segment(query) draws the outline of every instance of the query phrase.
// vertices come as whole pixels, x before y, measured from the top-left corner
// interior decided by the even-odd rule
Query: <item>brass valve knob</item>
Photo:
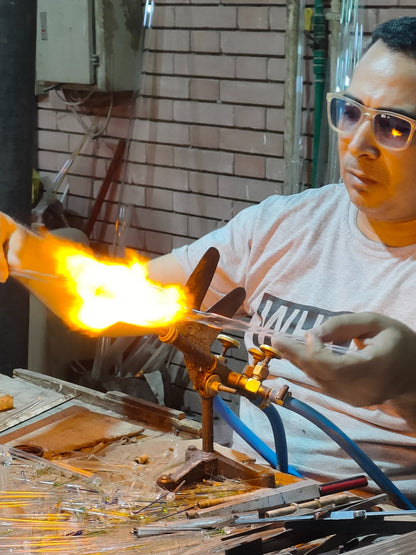
[[[261,351],[264,353],[264,357],[267,361],[268,363],[272,358],[280,359],[282,358],[282,354],[276,349],[266,344],[262,344],[260,347]]]
[[[245,375],[250,378],[253,376],[254,369],[255,369],[257,365],[259,365],[264,358],[264,354],[260,349],[256,347],[251,347],[253,348],[248,349],[248,353],[252,356],[253,360],[253,364],[249,364],[245,366],[244,373]]]
[[[263,343],[260,347],[260,350],[263,356],[261,362],[257,363],[253,370],[253,378],[257,379],[261,381],[267,378],[269,371],[269,363],[272,358],[280,359],[282,356],[280,352],[276,349]]]
[[[223,346],[223,350],[220,356],[218,357],[225,361],[225,356],[229,348],[240,348],[240,342],[236,339],[231,337],[224,334],[218,334],[217,338]]]
[[[262,361],[265,357],[265,355],[263,352],[263,351],[256,347],[251,347],[253,348],[248,349],[248,353],[252,356],[253,359],[255,364]]]

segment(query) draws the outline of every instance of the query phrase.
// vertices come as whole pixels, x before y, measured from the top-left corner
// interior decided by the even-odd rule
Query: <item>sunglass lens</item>
[[[331,101],[330,111],[332,124],[339,130],[347,133],[353,131],[361,118],[361,109],[357,105],[350,103],[346,100],[341,98],[333,98]]]
[[[377,114],[374,119],[374,128],[376,137],[380,144],[393,148],[400,148],[406,145],[409,136],[411,132],[411,126],[409,122],[399,117],[387,114]]]

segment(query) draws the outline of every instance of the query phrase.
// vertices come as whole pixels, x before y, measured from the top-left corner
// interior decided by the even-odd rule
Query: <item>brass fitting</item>
[[[261,381],[253,377],[254,378],[249,378],[246,383],[244,388],[245,390],[246,391],[255,395],[257,395],[258,392],[261,386]]]
[[[223,348],[223,350],[221,354],[216,357],[224,362],[226,361],[226,354],[229,348],[240,348],[240,342],[236,339],[224,334],[220,334],[217,336],[217,340],[222,344]]]
[[[275,391],[272,391],[270,397],[272,397],[271,401],[280,406],[283,406],[286,400],[291,394],[289,390],[289,386],[285,384],[280,389],[276,394]]]
[[[249,354],[252,356],[254,363],[253,365],[246,365],[243,372],[246,376],[250,378],[253,376],[254,368],[264,359],[264,355],[262,351],[256,347],[251,347],[253,348],[248,349]]]
[[[237,393],[237,390],[225,385],[221,382],[220,378],[217,374],[213,374],[205,381],[205,391],[204,393],[210,395],[208,396],[213,396],[220,392],[226,392],[232,394]]]
[[[269,371],[269,366],[270,360],[275,359],[281,359],[282,357],[281,353],[276,349],[263,343],[260,347],[263,357],[262,361],[255,366],[253,370],[253,378],[262,381],[268,377]]]
[[[172,325],[160,330],[164,333],[160,333],[158,337],[159,337],[160,341],[166,343],[173,343],[177,338],[179,333],[176,325]]]
[[[247,393],[247,397],[251,398],[256,397],[260,397],[268,401],[272,390],[270,388],[264,387],[260,381],[254,378],[250,378],[243,374],[240,374],[236,372],[230,372],[227,377],[227,383],[243,393]]]

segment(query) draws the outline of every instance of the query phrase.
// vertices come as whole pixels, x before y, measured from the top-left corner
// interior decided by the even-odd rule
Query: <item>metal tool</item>
[[[214,451],[213,426],[213,397],[220,391],[235,392],[234,387],[226,382],[230,372],[224,361],[224,356],[216,357],[210,353],[210,347],[221,330],[193,321],[183,321],[161,332],[159,337],[162,342],[170,343],[183,353],[185,364],[194,388],[200,394],[202,409],[202,452],[193,448],[187,452],[185,465],[175,473],[162,475],[157,481],[158,485],[171,490],[176,488],[179,483],[184,482],[188,484],[197,482],[204,478],[221,475],[231,478],[238,478],[256,486],[267,487],[275,487],[274,471],[255,465],[248,466]],[[212,280],[219,260],[219,252],[212,247],[204,255],[188,280],[186,287],[192,299],[189,308],[199,309]],[[245,297],[245,290],[238,287],[218,301],[208,312],[230,317],[237,311]]]
[[[225,526],[231,525],[235,521],[235,516],[226,516],[228,517],[204,518],[193,520],[181,520],[168,522],[164,523],[150,524],[134,528],[133,532],[136,536],[141,537],[179,532],[183,531],[211,529],[219,529]]]
[[[256,511],[262,513],[267,510],[273,508],[314,499],[320,496],[320,484],[313,480],[304,480],[291,484],[282,486],[277,489],[269,488],[263,488],[246,494],[236,495],[232,501],[204,509],[188,512],[188,516],[196,516],[200,518],[209,516],[227,514],[233,514]]]
[[[330,484],[321,484],[313,480],[302,480],[298,482],[279,487],[277,490],[273,489],[262,489],[245,494],[235,496],[232,501],[204,509],[193,511],[187,516],[207,517],[208,515],[233,514],[254,511],[263,514],[273,508],[287,506],[293,503],[300,503],[312,500],[317,499],[329,492],[333,493],[345,491],[354,487],[358,482],[363,486],[368,484],[365,476],[359,476],[328,483]]]

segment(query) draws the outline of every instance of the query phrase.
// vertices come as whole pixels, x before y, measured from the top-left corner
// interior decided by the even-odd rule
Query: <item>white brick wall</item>
[[[117,203],[121,197],[134,207],[128,246],[140,248],[143,254],[152,257],[192,240],[224,223],[245,206],[260,201],[271,193],[281,192],[284,176],[283,148],[286,2],[264,0],[259,4],[246,0],[219,2],[215,0],[204,2],[181,0],[174,3],[157,2],[151,28],[146,34],[140,97],[131,109],[129,97],[117,98],[105,134],[89,142],[73,164],[68,179],[69,187],[68,208],[77,212],[82,221],[86,220],[115,150],[118,138],[131,136],[128,160],[123,176],[124,187],[112,186],[91,237],[97,242],[112,242],[111,229],[117,216]],[[54,92],[39,100],[39,171],[52,177],[79,144],[83,131],[79,122]],[[100,100],[100,108],[93,110],[99,117],[98,125],[103,125],[106,114],[106,103]],[[87,125],[92,122],[94,115],[80,107],[81,116]]]

